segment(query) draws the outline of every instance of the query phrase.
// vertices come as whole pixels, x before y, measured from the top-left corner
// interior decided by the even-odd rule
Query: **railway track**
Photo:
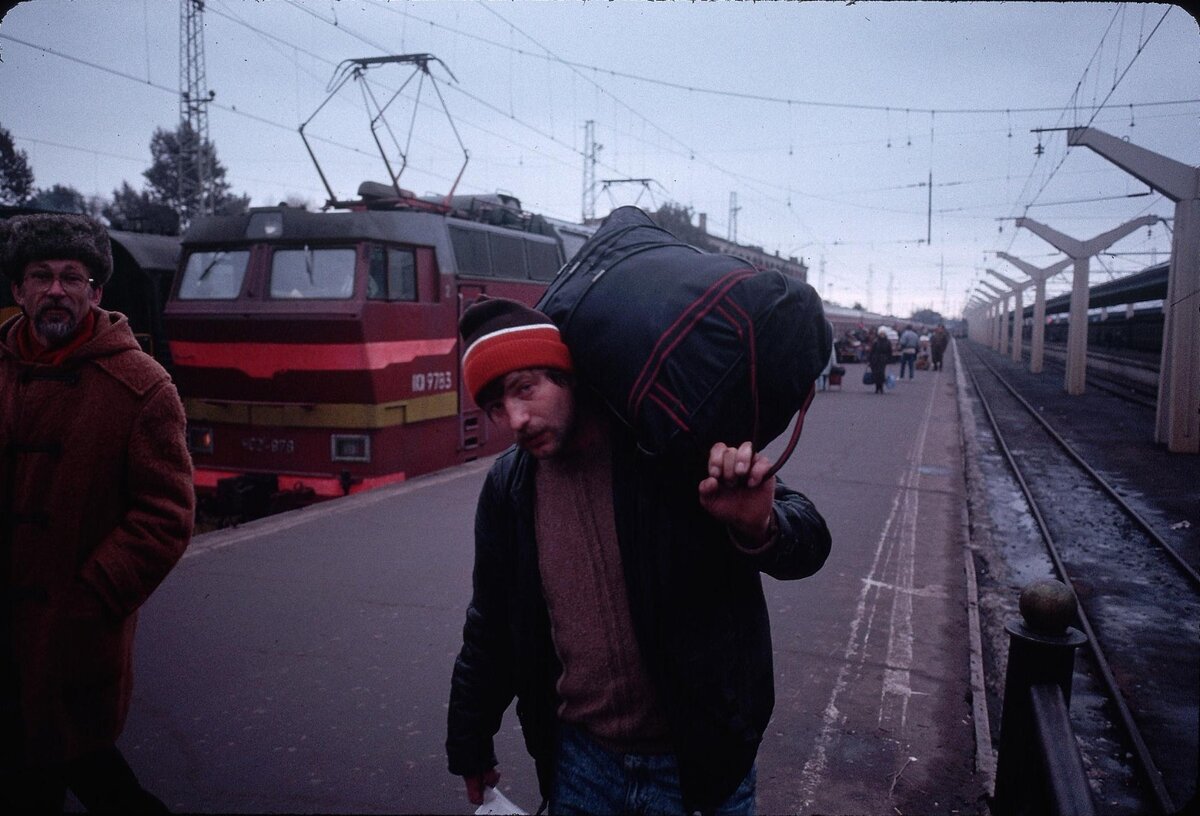
[[[1112,357],[1091,354],[1089,358],[1086,374],[1087,386],[1099,389],[1132,403],[1155,409],[1157,403],[1157,370],[1140,369],[1134,360],[1119,360],[1114,365]],[[1057,372],[1065,372],[1066,345],[1047,345],[1043,365]],[[1139,378],[1133,379],[1125,373],[1131,369],[1135,370]],[[1153,384],[1147,379],[1154,379]]]
[[[963,362],[1000,448],[1025,498],[1043,544],[1059,578],[1073,588],[1080,605],[1078,626],[1089,638],[1088,652],[1077,664],[1077,670],[1089,673],[1084,682],[1098,684],[1107,696],[1107,712],[1119,731],[1137,781],[1136,792],[1147,812],[1175,813],[1196,796],[1200,728],[1197,721],[1200,674],[1200,574],[1094,470],[976,348],[961,343]],[[1104,747],[1082,745],[1084,753],[1104,751]]]

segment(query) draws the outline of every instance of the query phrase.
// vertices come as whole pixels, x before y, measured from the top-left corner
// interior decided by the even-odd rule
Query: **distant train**
[[[1161,354],[1164,328],[1163,303],[1167,295],[1169,263],[1161,263],[1136,273],[1090,287],[1088,296],[1087,341],[1089,350],[1116,352],[1128,351],[1152,355]],[[1052,344],[1065,344],[1068,338],[1069,326],[1070,294],[1063,294],[1047,300],[1045,306],[1047,320],[1043,335],[1046,342]],[[1034,305],[1025,305],[1022,311],[1021,336],[1025,344],[1031,343]],[[1008,334],[1012,336],[1012,312],[1008,316]]]
[[[1127,350],[1156,354],[1161,353],[1164,327],[1163,302],[1167,294],[1169,263],[1153,265],[1141,272],[1091,287],[1089,291],[1088,348],[1115,351]],[[1068,294],[1047,300],[1046,311],[1049,321],[1045,329],[1045,341],[1051,343],[1066,343],[1068,331],[1067,314],[1071,302]],[[1032,306],[1024,309],[1023,337],[1028,341],[1031,337]]]
[[[1136,310],[1131,316],[1124,313],[1110,313],[1101,319],[1098,315],[1088,320],[1088,350],[1133,351],[1157,354],[1161,353],[1164,328],[1164,316],[1161,308]],[[1067,343],[1068,323],[1063,319],[1048,323],[1045,329],[1044,338],[1047,343]],[[1031,338],[1031,326],[1025,326],[1022,333],[1027,344]]]
[[[245,215],[199,218],[184,236],[179,274],[165,311],[175,378],[185,405],[197,492],[218,497],[230,512],[255,515],[285,506],[371,489],[500,451],[511,441],[508,433],[490,425],[460,386],[460,344],[456,326],[462,311],[484,293],[534,303],[590,229],[525,213],[510,196],[459,197],[447,203],[427,201],[368,183],[359,188],[360,199],[347,212],[313,212],[287,207],[255,208]]]

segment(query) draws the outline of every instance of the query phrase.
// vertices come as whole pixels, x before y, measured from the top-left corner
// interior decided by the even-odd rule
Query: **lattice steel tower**
[[[215,95],[207,89],[203,32],[204,0],[180,0],[180,35],[179,52],[180,102],[179,163],[177,175],[177,190],[180,209],[181,227],[185,227],[196,215],[207,215],[213,212],[211,157],[207,112],[207,104]]]
[[[596,189],[596,180],[595,176],[598,152],[602,147],[595,142],[595,120],[587,120],[585,124],[584,147],[584,166],[582,200],[582,220],[586,223],[595,219]]]

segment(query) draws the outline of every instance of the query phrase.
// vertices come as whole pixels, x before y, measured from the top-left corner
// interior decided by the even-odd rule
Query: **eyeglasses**
[[[24,279],[34,291],[41,292],[48,291],[57,279],[65,293],[80,294],[89,286],[95,283],[93,279],[82,275],[69,273],[58,277],[47,271],[35,271],[27,274]]]

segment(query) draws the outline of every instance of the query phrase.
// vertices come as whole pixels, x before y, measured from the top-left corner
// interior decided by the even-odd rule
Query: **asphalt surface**
[[[120,745],[144,783],[176,811],[203,812],[469,813],[461,781],[447,773],[443,748],[449,678],[469,594],[474,504],[487,463],[476,463],[400,485],[197,537],[185,558],[143,609],[135,656],[137,677],[132,713]],[[957,395],[952,359],[943,372],[920,371],[881,397],[860,382],[861,367],[851,365],[842,389],[819,394],[808,416],[803,439],[780,476],[814,500],[832,528],[834,549],[824,569],[810,579],[786,583],[764,578],[772,619],[777,679],[776,711],[760,752],[758,806],[762,813],[981,813],[988,775],[976,771],[976,723],[972,703],[970,599],[964,568],[967,529]],[[497,739],[503,793],[532,812],[539,802],[532,770],[511,710]]]

